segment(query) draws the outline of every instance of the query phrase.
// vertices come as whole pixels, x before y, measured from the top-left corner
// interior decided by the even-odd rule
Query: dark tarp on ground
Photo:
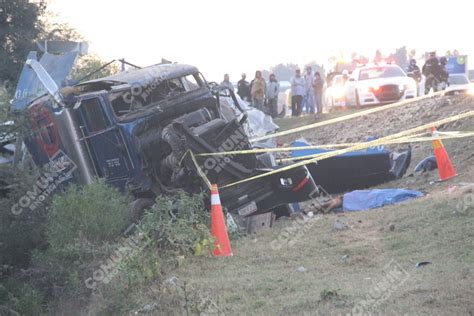
[[[411,153],[410,149],[400,155],[392,154],[381,147],[367,149],[363,151],[352,152],[320,161],[316,165],[315,163],[309,164],[307,166],[316,183],[330,194],[339,193],[357,189],[363,189],[393,180],[404,175],[410,163],[411,157]],[[307,149],[309,150],[293,151],[291,157],[296,157],[320,153],[329,152],[328,150],[316,149]],[[304,140],[297,140],[291,144],[292,147],[305,146],[310,145]]]

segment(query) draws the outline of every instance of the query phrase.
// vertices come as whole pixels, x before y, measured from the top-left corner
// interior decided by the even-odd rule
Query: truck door
[[[104,109],[104,105],[100,98],[96,97],[83,99],[75,109],[78,115],[83,141],[93,162],[95,172],[98,177],[106,178],[107,182],[113,182],[119,187],[124,188],[126,180],[130,172],[133,168],[132,162],[122,133],[118,126],[113,124]]]

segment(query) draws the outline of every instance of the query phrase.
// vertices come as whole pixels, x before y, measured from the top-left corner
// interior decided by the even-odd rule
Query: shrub
[[[204,194],[190,195],[184,192],[182,192],[172,197],[167,197],[161,196],[157,198],[154,205],[145,215],[140,225],[142,230],[151,235],[158,248],[162,251],[168,251],[181,254],[190,252],[194,250],[197,244],[203,241],[210,241],[212,238],[210,234],[210,213],[204,208]]]
[[[7,165],[1,165],[0,171],[0,267],[9,266],[12,268],[0,270],[0,276],[6,272],[28,267],[30,260],[32,250],[45,245],[44,231],[46,218],[46,209],[48,205],[48,201],[44,201],[41,207],[37,208],[33,211],[26,209],[20,212],[14,214],[12,207],[19,202],[20,198],[26,194],[26,192],[31,191],[38,177],[38,170],[34,169],[30,170],[23,170]]]
[[[121,272],[108,285],[101,288],[104,301],[99,308],[101,313],[112,314],[125,314],[140,306],[134,306],[139,299],[137,295],[150,281],[167,274],[179,264],[183,255],[194,253],[196,245],[200,243],[203,253],[209,252],[212,239],[209,228],[210,220],[210,213],[204,208],[204,194],[190,195],[182,191],[174,196],[159,196],[152,207],[145,213],[134,234],[146,235],[147,247],[141,251],[121,262]],[[159,305],[169,299],[173,298],[174,294],[162,289]]]
[[[125,229],[128,221],[128,210],[130,199],[119,192],[114,188],[105,184],[103,180],[97,180],[89,185],[81,187],[75,185],[71,185],[64,194],[58,195],[54,198],[48,216],[48,220],[47,237],[50,247],[57,251],[71,246],[76,244],[78,240],[85,239],[88,243],[97,244],[112,240],[120,234],[123,229]]]
[[[26,283],[15,281],[17,280],[8,280],[5,286],[0,285],[0,315],[17,315],[16,313],[23,315],[37,315],[41,314],[43,299],[43,295],[33,287]]]
[[[83,282],[95,267],[96,261],[108,255],[116,248],[115,241],[127,225],[128,217],[129,198],[119,192],[114,188],[105,184],[103,180],[96,180],[92,184],[81,187],[71,184],[64,193],[56,195],[53,199],[47,218],[46,238],[49,246],[46,250],[35,252],[34,259],[35,267],[45,272],[50,283],[56,287],[63,288],[66,294],[77,295],[87,292]]]

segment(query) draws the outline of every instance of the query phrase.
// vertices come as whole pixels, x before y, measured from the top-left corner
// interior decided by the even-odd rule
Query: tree
[[[0,61],[0,83],[2,82],[7,86],[10,93],[15,86],[27,55],[32,50],[37,50],[36,41],[41,40],[73,40],[71,41],[83,40],[82,35],[67,24],[63,23],[51,23],[49,22],[53,15],[47,11],[48,0],[37,0],[33,1],[25,0],[0,0],[1,5],[0,10]]]
[[[269,79],[269,77],[271,73],[271,72],[265,69],[263,69],[262,72],[262,77],[266,79]]]
[[[299,68],[298,65],[292,63],[288,63],[286,64],[279,64],[275,66],[270,68],[271,72],[275,74],[275,75],[279,81],[288,81],[294,76],[295,72],[295,70]]]
[[[45,24],[41,34],[41,39],[45,40],[66,41],[83,41],[84,37],[75,29],[71,27],[66,23],[54,23],[52,24]]]
[[[7,82],[15,82],[23,65],[24,60],[30,50],[35,48],[35,41],[42,32],[42,25],[39,18],[44,14],[46,7],[46,0],[40,0],[33,3],[26,0],[10,0],[8,1],[1,1],[0,16],[0,61],[0,81]]]
[[[89,54],[80,58],[76,64],[71,74],[71,78],[74,80],[79,80],[104,66],[106,63],[95,54]],[[86,79],[89,80],[105,77],[119,72],[120,70],[117,64],[115,63],[102,69],[96,73],[95,73]]]
[[[406,47],[404,46],[399,48],[398,48],[393,55],[393,59],[397,65],[404,69],[407,67],[408,61],[408,56],[407,58],[408,53]]]

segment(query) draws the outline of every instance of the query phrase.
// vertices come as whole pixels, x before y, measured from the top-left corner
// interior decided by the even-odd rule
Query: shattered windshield
[[[152,82],[145,86],[138,85],[133,85],[129,88],[109,93],[109,98],[115,114],[119,117],[140,109],[149,105],[158,103],[163,100],[188,92],[196,90],[204,86],[204,79],[197,73],[181,77],[168,79],[157,82],[158,80]]]

